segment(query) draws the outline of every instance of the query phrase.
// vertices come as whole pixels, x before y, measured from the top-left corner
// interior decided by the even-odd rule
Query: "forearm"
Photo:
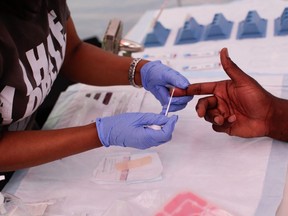
[[[61,73],[62,73],[74,81],[94,85],[104,86],[107,85],[125,85],[129,84],[128,77],[128,72],[132,59],[131,57],[119,56],[106,51],[93,45],[84,42],[80,40],[76,32],[72,19],[70,18],[67,23],[67,42],[65,58],[64,62],[61,69]],[[139,63],[136,69],[135,78],[136,84],[141,84],[140,69],[144,63],[148,62],[142,59]]]
[[[81,42],[73,52],[69,56],[69,58],[66,58],[63,66],[61,72],[74,81],[94,85],[112,85],[116,84],[123,85],[128,85],[128,68],[132,58],[125,57],[121,57],[111,53],[106,52],[99,48],[84,42]]]
[[[9,171],[34,166],[52,161],[98,147],[102,146],[99,140],[95,124],[90,124],[90,125],[72,128],[44,131],[30,131],[8,132],[3,133],[0,142],[0,150],[1,154],[0,161],[0,171]]]
[[[275,98],[272,105],[270,106],[272,107],[269,113],[268,120],[268,125],[269,131],[267,136],[268,136],[275,139],[283,141],[288,142],[288,100],[283,99],[279,98]]]

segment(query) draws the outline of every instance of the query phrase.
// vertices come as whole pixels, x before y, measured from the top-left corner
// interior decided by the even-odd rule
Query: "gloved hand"
[[[102,144],[107,147],[111,145],[128,147],[132,147],[140,149],[145,149],[153,146],[157,146],[168,141],[172,138],[172,133],[174,128],[179,116],[175,116],[168,117],[163,115],[151,113],[125,113],[109,117],[97,118],[96,121],[96,125],[98,133],[99,138]],[[155,130],[147,127],[149,125],[161,125],[163,129],[159,130]]]
[[[152,61],[144,64],[140,71],[142,84],[144,88],[152,93],[160,102],[163,107],[162,114],[165,113],[170,96],[169,92],[169,88],[167,86],[177,87],[178,88],[185,89],[189,86],[189,81],[183,76],[178,72],[167,66],[161,63],[161,61]],[[186,107],[187,103],[192,100],[193,96],[184,96],[180,97],[175,97],[172,99],[169,111],[177,111],[182,109]]]

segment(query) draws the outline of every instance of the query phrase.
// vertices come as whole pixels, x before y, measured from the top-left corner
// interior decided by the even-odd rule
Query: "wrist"
[[[142,67],[145,62],[143,64],[143,60],[140,58],[133,58],[130,64],[128,72],[128,80],[131,86],[138,88],[144,87],[142,85],[141,75],[140,71]]]
[[[101,118],[97,118],[95,122],[97,134],[98,136],[98,138],[100,142],[103,146],[108,147],[110,146],[109,141],[106,139],[104,133],[105,135],[105,130],[103,128],[103,122],[102,124],[103,119]]]
[[[272,101],[271,106],[269,113],[267,117],[267,125],[268,131],[267,136],[278,140],[284,141],[288,142],[288,111],[287,113],[288,107],[288,100],[283,99],[274,97],[276,98]]]
[[[141,69],[145,64],[149,62],[148,60],[141,59],[141,60],[137,65],[135,69],[135,74],[134,78],[135,84],[139,86],[143,86],[142,83],[141,73]]]

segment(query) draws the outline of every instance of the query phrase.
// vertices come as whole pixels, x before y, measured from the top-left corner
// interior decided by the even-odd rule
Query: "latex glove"
[[[96,119],[96,125],[98,133],[99,138],[102,144],[107,147],[111,145],[127,147],[132,147],[140,149],[145,149],[153,146],[157,146],[168,141],[172,138],[172,133],[174,128],[179,116],[175,116],[167,117],[159,114],[149,113],[125,113],[109,117],[99,118]],[[162,130],[154,130],[146,126],[149,125],[155,125],[162,125]]]
[[[140,71],[142,84],[144,88],[152,93],[160,102],[163,107],[161,114],[165,113],[170,96],[168,86],[176,87],[182,89],[186,89],[189,85],[189,81],[183,76],[178,72],[167,66],[161,63],[161,61],[152,61],[144,64]],[[173,97],[170,107],[169,111],[177,111],[182,109],[186,107],[187,103],[192,100],[193,96],[184,96],[180,97]]]

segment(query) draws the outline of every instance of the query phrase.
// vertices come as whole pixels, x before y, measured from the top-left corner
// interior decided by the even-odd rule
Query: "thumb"
[[[251,79],[250,76],[249,76],[244,72],[233,62],[229,56],[227,48],[223,48],[220,52],[220,58],[222,66],[227,75],[236,83],[239,84],[246,82]]]
[[[176,115],[174,115],[170,117],[169,118],[168,122],[164,125],[163,124],[162,130],[164,133],[168,135],[168,134],[172,134],[173,130],[174,132],[175,125],[178,120],[178,116]]]

